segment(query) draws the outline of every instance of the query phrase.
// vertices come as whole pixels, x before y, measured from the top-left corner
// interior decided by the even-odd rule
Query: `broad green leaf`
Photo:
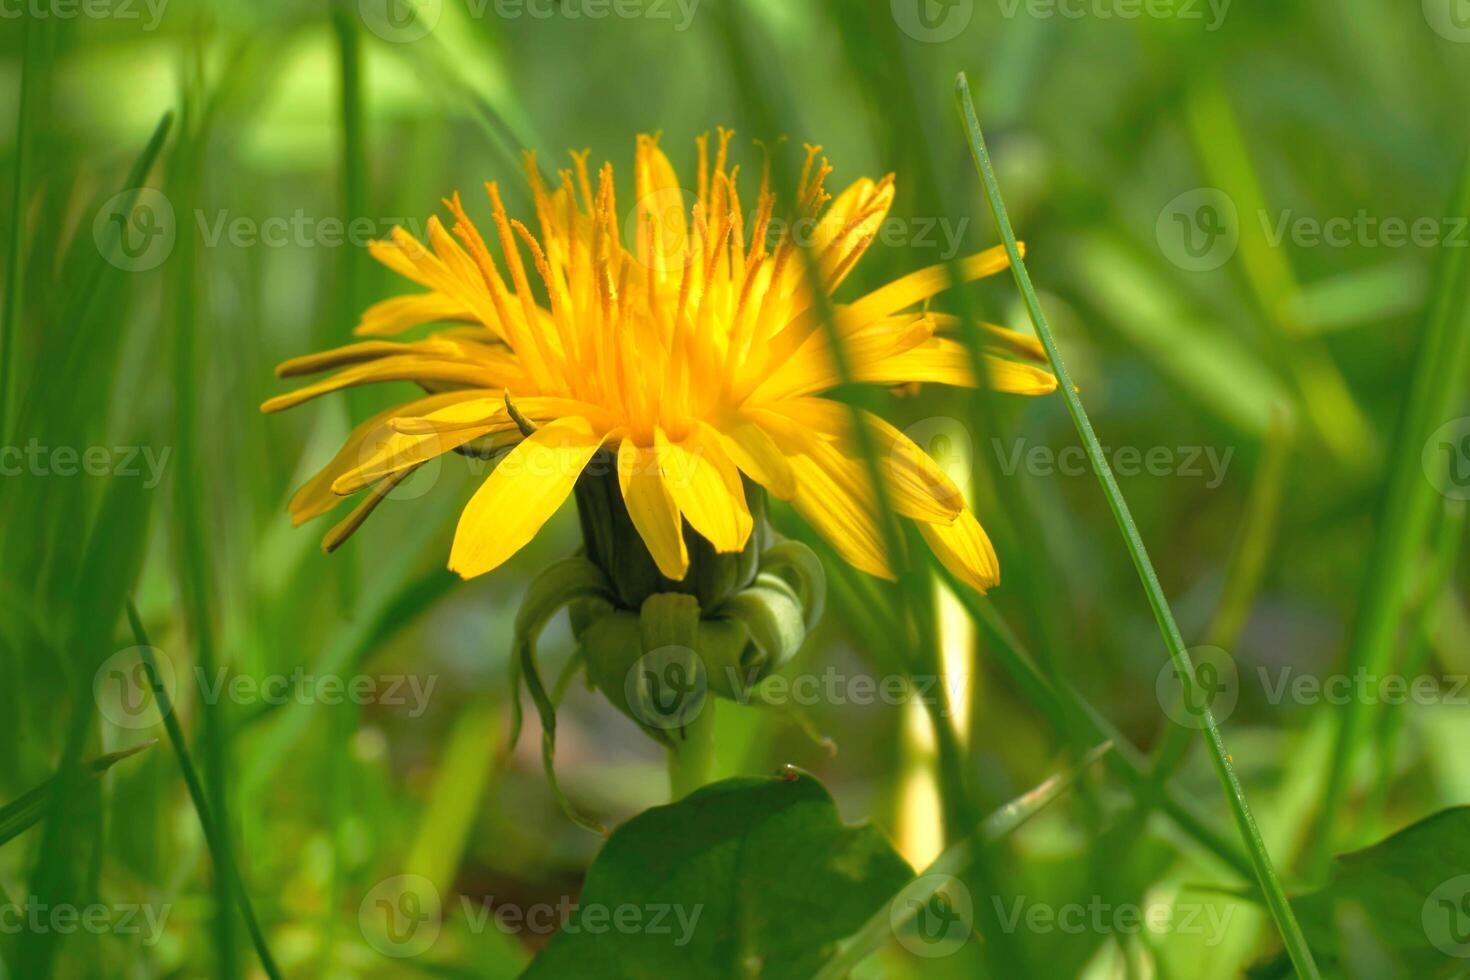
[[[1373,971],[1374,976],[1421,978],[1462,975],[1470,955],[1470,806],[1446,809],[1392,835],[1373,846],[1337,857],[1330,884],[1318,891],[1292,899],[1292,904],[1314,951],[1323,961],[1336,961],[1348,975],[1359,975],[1366,949],[1393,966],[1389,972]],[[1257,970],[1262,976],[1276,976],[1274,963]]]
[[[911,870],[876,827],[844,825],[828,792],[814,777],[790,769],[791,778],[727,780],[706,786],[677,803],[644,812],[615,831],[591,867],[578,909],[526,972],[526,978],[720,978],[756,974],[767,980],[810,976],[825,959],[832,945],[859,928],[914,876]]]

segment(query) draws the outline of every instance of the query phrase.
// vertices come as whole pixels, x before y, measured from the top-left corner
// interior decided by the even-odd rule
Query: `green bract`
[[[555,780],[554,759],[557,691],[547,691],[535,661],[535,641],[550,618],[566,606],[579,647],[577,664],[585,668],[587,681],[642,730],[677,755],[711,733],[714,696],[748,702],[753,688],[792,658],[819,619],[825,602],[825,574],[817,556],[797,541],[777,540],[765,517],[764,496],[753,484],[746,487],[756,525],[748,546],[738,554],[721,554],[686,525],[684,531],[691,558],[689,574],[680,582],[661,575],[626,511],[611,460],[598,456],[579,480],[576,494],[585,542],[584,556],[555,561],[530,583],[517,617],[513,663],[512,744],[518,736],[522,720],[518,696],[522,679],[529,689],[543,727],[543,762],[555,795],[573,820],[601,833],[602,827],[575,811]]]

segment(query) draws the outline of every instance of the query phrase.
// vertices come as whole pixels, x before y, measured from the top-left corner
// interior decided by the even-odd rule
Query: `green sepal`
[[[803,610],[803,621],[807,631],[812,630],[820,619],[825,607],[827,586],[825,569],[816,553],[804,543],[796,540],[785,540],[772,545],[763,552],[760,559],[760,571],[778,576],[795,590]]]
[[[547,622],[564,606],[576,602],[585,614],[594,614],[598,604],[607,611],[613,608],[612,592],[606,577],[596,565],[585,559],[571,558],[555,562],[540,573],[529,586],[516,618],[514,644],[515,650],[511,660],[512,689],[510,747],[517,743],[523,722],[520,704],[520,687],[523,679],[537,709],[543,729],[542,748],[543,767],[554,796],[568,817],[581,826],[605,836],[607,829],[577,811],[560,787],[554,768],[556,707],[541,678],[535,662],[535,642]]]
[[[805,640],[807,629],[801,601],[797,592],[783,579],[773,574],[763,573],[757,576],[756,584],[736,594],[717,610],[716,616],[742,623],[750,635],[752,649],[746,650],[742,661],[747,689],[790,660]]]

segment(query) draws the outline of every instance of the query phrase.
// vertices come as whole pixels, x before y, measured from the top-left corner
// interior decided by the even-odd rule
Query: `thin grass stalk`
[[[15,160],[11,199],[11,219],[3,294],[0,309],[0,444],[10,444],[10,411],[15,387],[11,378],[18,319],[23,295],[22,272],[22,253],[25,235],[25,201],[31,141],[31,119],[42,25],[25,14],[22,27],[24,33],[15,138]]]
[[[1458,399],[1464,399],[1463,384],[1470,357],[1470,321],[1465,303],[1470,291],[1470,263],[1465,249],[1442,246],[1424,334],[1390,463],[1389,486],[1362,586],[1359,615],[1344,670],[1351,675],[1384,676],[1392,668],[1411,588],[1440,498],[1435,486],[1424,476],[1420,457],[1429,435],[1448,417]],[[1348,700],[1333,753],[1308,867],[1314,877],[1326,873],[1355,767],[1376,706],[1362,697]],[[1470,157],[1467,153],[1446,219],[1470,215]]]
[[[1058,381],[1058,386],[1130,552],[1168,650],[1188,696],[1196,685],[1192,662],[1137,527],[1066,368],[1020,253],[1001,195],[964,73],[956,79],[960,108],[975,162],[988,202],[1010,258],[1013,275]],[[1211,755],[1238,830],[1247,847],[1260,888],[1299,976],[1313,978],[1320,975],[1264,844],[1210,708],[1206,704],[1200,713]]]
[[[206,448],[200,434],[199,418],[204,408],[198,395],[196,346],[197,312],[197,243],[193,234],[180,234],[171,257],[175,284],[173,364],[176,434],[179,455],[189,462],[175,470],[174,505],[176,510],[175,545],[185,621],[198,650],[199,668],[204,676],[215,676],[218,662],[213,631],[213,605],[206,522],[201,507],[206,497],[202,466]],[[175,152],[171,186],[177,212],[192,216],[198,199],[198,166],[205,144],[204,130],[199,125],[193,97],[199,94],[201,70],[195,67],[190,73],[181,108],[181,137]],[[229,825],[227,722],[222,718],[224,705],[204,699],[199,706],[201,751],[210,808],[220,821],[219,829],[224,841],[230,840]],[[214,931],[220,976],[228,980],[239,975],[237,947],[228,878],[218,874],[213,883],[215,910]]]
[[[205,840],[215,866],[216,878],[223,882],[228,901],[237,907],[244,921],[263,970],[271,980],[280,980],[281,974],[271,954],[253,909],[253,905],[240,877],[224,827],[213,818],[204,787],[189,753],[187,742],[175,713],[167,690],[161,680],[152,646],[131,597],[127,602],[128,621],[148,678],[148,683],[175,754],[190,797],[200,821]]]

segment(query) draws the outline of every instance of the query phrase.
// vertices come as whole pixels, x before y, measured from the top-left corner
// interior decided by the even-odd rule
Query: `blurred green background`
[[[1414,366],[1433,300],[1463,309],[1435,269],[1470,238],[1452,203],[1464,150],[1470,31],[1462,0],[1244,3],[1003,0],[652,0],[625,3],[422,0],[416,21],[380,0],[340,3],[0,0],[0,218],[5,256],[0,501],[0,803],[16,799],[71,761],[160,741],[76,787],[66,813],[0,846],[0,902],[134,906],[164,917],[156,929],[0,930],[0,973],[18,978],[260,976],[241,922],[216,913],[222,885],[157,715],[129,710],[133,638],[122,610],[130,592],[176,688],[177,715],[230,837],[266,940],[290,977],[514,976],[546,938],[545,930],[476,928],[461,909],[571,902],[599,841],[562,817],[542,778],[534,737],[504,759],[510,625],[528,577],[578,544],[570,507],[507,567],[465,584],[444,571],[453,524],[486,465],[454,455],[418,473],[333,557],[317,549],[327,522],[292,531],[284,501],[333,452],[352,420],[402,399],[407,385],[335,395],[284,416],[261,416],[277,361],[345,341],[362,306],[403,290],[361,247],[399,222],[415,230],[457,189],[483,219],[482,181],[501,180],[512,212],[528,212],[519,149],[560,167],[569,148],[614,162],[628,202],[634,134],[659,130],[674,164],[692,176],[696,135],[729,125],[751,189],[759,138],[823,144],[837,187],[896,171],[895,237],[872,248],[839,299],[998,241],[953,108],[954,73],[968,71],[1010,208],[1059,339],[1190,643],[1223,647],[1238,677],[1223,722],[1240,776],[1287,883],[1308,884],[1341,703],[1271,694],[1282,677],[1331,677],[1364,656],[1445,682],[1423,703],[1363,712],[1365,736],[1333,812],[1332,851],[1347,850],[1470,796],[1470,713],[1447,679],[1470,673],[1466,572],[1456,568],[1466,495],[1400,423],[1428,383]],[[1000,552],[1004,582],[983,605],[1029,649],[1042,675],[1076,690],[1180,787],[1225,839],[1234,835],[1199,740],[1167,719],[1166,651],[1060,399],[998,400],[983,414],[970,394],[931,388],[883,396],[884,411],[974,478],[975,503]],[[1197,887],[1244,882],[1116,780],[1100,774],[1018,833],[999,858],[1005,901],[1211,908],[1227,917],[1219,931],[1020,930],[1043,975],[1232,977],[1277,947],[1256,907]],[[918,867],[939,848],[925,732],[913,707],[820,696],[801,713],[721,712],[720,771],[760,775],[790,762],[821,777],[847,819],[872,818]],[[1076,704],[1041,705],[936,586],[947,651],[966,694],[967,771],[989,807],[1031,788],[1089,742]],[[613,824],[666,798],[662,752],[602,700],[573,684],[562,710],[558,770],[577,804]],[[789,673],[887,677],[910,641],[889,626],[895,592],[834,565],[828,615]],[[422,956],[386,956],[359,914],[381,881],[422,874],[444,897],[443,931]],[[248,685],[294,672],[376,682],[365,703],[267,699]],[[929,961],[893,942],[862,967],[862,976],[973,976],[982,969],[973,949]],[[989,320],[1030,331],[1009,278],[968,287]],[[570,630],[557,620],[541,644],[552,677],[571,653]],[[1450,445],[1470,434],[1463,372],[1451,384]],[[1363,621],[1386,618],[1390,645],[1362,646]],[[203,703],[219,679],[244,678],[237,694]],[[113,214],[133,222],[119,248]]]

